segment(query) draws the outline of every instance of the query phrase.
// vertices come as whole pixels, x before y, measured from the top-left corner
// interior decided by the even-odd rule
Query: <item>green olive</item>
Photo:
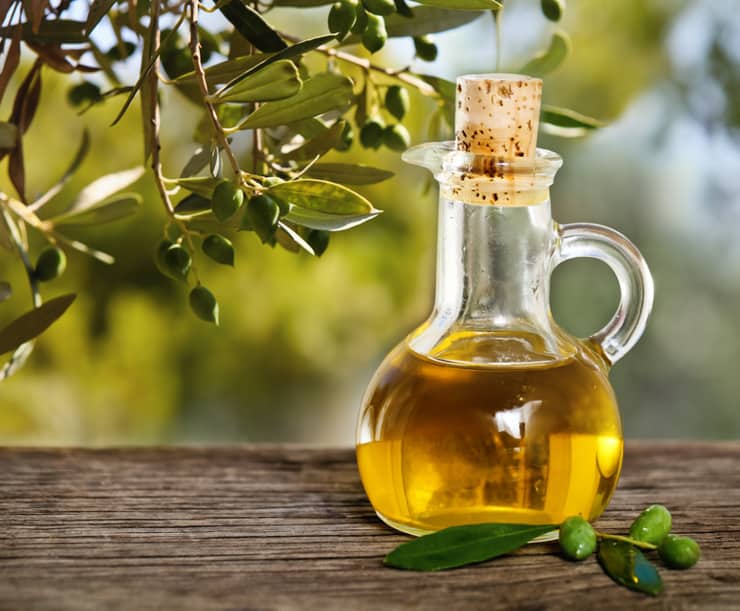
[[[225,237],[219,234],[212,234],[203,239],[202,246],[203,252],[211,259],[223,265],[234,266],[234,250],[232,242]]]
[[[101,89],[93,83],[88,81],[83,81],[83,82],[70,88],[67,92],[67,99],[70,105],[77,107],[85,103],[93,103],[102,99]]]
[[[251,226],[258,235],[263,243],[272,242],[280,215],[280,208],[274,199],[265,194],[261,194],[250,198],[246,211],[246,216]]]
[[[413,38],[416,56],[421,60],[429,62],[434,61],[437,57],[438,53],[438,49],[431,36],[426,35]]]
[[[559,531],[559,543],[564,555],[570,559],[575,560],[583,560],[595,551],[597,543],[597,539],[595,531],[589,522],[579,516],[573,516],[566,519],[561,525]]]
[[[324,230],[312,229],[308,234],[306,239],[313,249],[316,256],[320,257],[326,250],[329,244],[330,238],[330,233]]]
[[[154,257],[155,263],[160,272],[166,275],[170,275],[166,265],[164,256],[166,252],[170,247],[174,245],[174,242],[168,239],[163,239],[158,245]]]
[[[556,22],[560,20],[565,9],[565,0],[541,0],[541,8],[542,12],[547,19],[551,21]]]
[[[403,87],[396,85],[392,85],[387,89],[385,97],[385,106],[389,113],[399,120],[402,120],[409,108],[410,104],[408,91]]]
[[[367,25],[362,35],[362,41],[363,45],[370,53],[374,53],[380,50],[385,44],[388,37],[383,17],[371,13],[367,13]]]
[[[658,549],[658,553],[667,566],[676,569],[687,569],[693,566],[700,559],[700,549],[697,543],[692,539],[688,537],[669,534],[665,538]]]
[[[338,141],[334,147],[338,151],[343,152],[349,150],[354,140],[354,133],[349,123],[346,123],[343,128],[342,132]]]
[[[48,247],[41,252],[38,258],[34,271],[36,279],[43,282],[53,280],[62,275],[66,268],[67,259],[65,253],[61,249],[54,247]]]
[[[629,534],[632,539],[656,545],[660,545],[666,536],[670,532],[672,524],[672,518],[670,513],[663,505],[652,505],[644,510],[631,525]]]
[[[355,21],[353,25],[350,30],[352,34],[363,34],[367,26],[368,22],[367,13],[361,3],[358,3],[355,9]]]
[[[186,281],[192,264],[192,259],[190,253],[182,246],[178,244],[173,244],[167,248],[163,255],[163,265],[166,273],[175,279]]]
[[[378,119],[373,119],[364,124],[360,132],[360,142],[364,148],[378,149],[383,142],[384,128],[383,124]]]
[[[343,0],[333,4],[329,12],[328,19],[328,27],[330,32],[337,34],[337,38],[341,40],[346,37],[356,20],[356,14],[357,0],[353,2],[347,0]]]
[[[191,309],[196,316],[202,320],[218,325],[219,323],[219,305],[214,295],[206,288],[199,285],[192,289],[189,296],[189,301]]]
[[[237,185],[230,181],[224,180],[215,187],[212,198],[212,210],[218,220],[223,222],[229,218],[242,206],[244,199],[244,193]]]
[[[361,0],[366,10],[370,13],[381,16],[387,16],[393,14],[396,10],[396,8],[394,0]]]
[[[383,132],[383,137],[382,141],[384,145],[393,150],[398,151],[404,151],[410,146],[410,137],[406,128],[400,124],[394,124],[386,127]]]

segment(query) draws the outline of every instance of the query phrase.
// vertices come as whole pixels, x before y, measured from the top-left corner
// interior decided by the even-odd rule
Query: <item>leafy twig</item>
[[[382,74],[387,77],[400,81],[418,90],[424,95],[437,96],[436,92],[429,84],[410,73],[406,69],[396,70],[378,65],[373,63],[368,59],[359,57],[332,47],[320,46],[313,50],[329,57],[352,64],[362,69],[366,72],[376,72]],[[296,43],[301,40],[297,38],[281,32],[280,36],[291,42]]]
[[[202,65],[198,27],[198,15],[199,5],[197,0],[189,0],[190,14],[190,39],[189,43],[194,70],[203,99],[204,106],[214,128],[218,142],[226,153],[235,176],[240,177],[240,170],[238,162],[231,148],[227,137],[220,123],[214,106],[209,100],[209,95],[208,86],[204,69]]]

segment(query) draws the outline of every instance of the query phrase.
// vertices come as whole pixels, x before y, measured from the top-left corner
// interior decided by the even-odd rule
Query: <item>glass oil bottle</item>
[[[653,287],[649,270],[635,246],[615,230],[592,224],[557,225],[551,218],[549,188],[562,161],[556,153],[536,148],[542,82],[519,74],[464,75],[457,80],[455,142],[426,144],[409,149],[403,159],[431,170],[440,184],[436,293],[432,314],[385,358],[366,391],[357,431],[357,461],[365,490],[379,517],[397,530],[420,535],[453,525],[487,522],[541,524],[557,524],[572,514],[591,520],[602,514],[617,484],[622,463],[623,441],[617,402],[607,378],[609,368],[631,348],[642,334],[652,305]],[[574,338],[555,324],[549,308],[549,276],[558,264],[574,257],[592,257],[606,262],[618,278],[621,294],[618,310],[606,327],[587,339]]]

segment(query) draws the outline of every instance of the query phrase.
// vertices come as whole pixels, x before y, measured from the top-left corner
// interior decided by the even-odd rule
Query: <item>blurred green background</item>
[[[316,259],[262,246],[254,234],[240,235],[235,270],[200,263],[203,275],[221,303],[221,327],[202,324],[189,313],[183,288],[156,272],[151,254],[163,231],[164,215],[149,177],[137,183],[146,203],[137,218],[77,234],[117,256],[112,268],[72,253],[65,277],[46,288],[46,298],[72,290],[80,295],[71,310],[41,338],[26,368],[0,385],[0,444],[82,444],[225,443],[248,441],[298,441],[351,444],[361,393],[386,351],[427,315],[431,305],[437,194],[423,191],[428,178],[418,168],[402,167],[398,154],[366,152],[357,146],[328,160],[361,161],[397,171],[396,178],[364,192],[385,213],[372,222],[334,237],[324,257]],[[736,237],[740,223],[740,13],[734,0],[630,0],[607,2],[570,0],[563,27],[573,36],[573,53],[564,66],[545,80],[545,100],[609,120],[610,126],[583,141],[540,137],[540,145],[560,152],[566,161],[553,188],[553,213],[560,222],[589,221],[607,224],[629,235],[647,257],[656,281],[656,305],[646,333],[634,351],[612,370],[627,437],[736,438],[740,429],[740,242]],[[63,172],[86,125],[93,135],[93,152],[64,193],[69,197],[95,177],[141,163],[140,119],[133,111],[115,128],[108,127],[121,102],[120,97],[79,117],[62,102],[68,83],[59,78],[45,78],[40,113],[25,141],[30,191],[42,193]],[[565,263],[553,276],[553,309],[558,321],[576,334],[588,335],[608,319],[617,303],[616,281],[595,261]],[[495,66],[495,43],[490,18],[484,17],[466,27],[438,36],[440,59],[414,68],[448,78],[467,72],[491,72]],[[546,43],[551,30],[535,0],[509,0],[503,17],[503,66],[514,70]],[[193,150],[191,135],[199,115],[172,92],[164,97],[163,134],[165,173],[175,177]],[[300,12],[274,11],[269,19],[297,35],[324,32],[326,8]],[[427,140],[425,121],[434,103],[415,96],[409,125],[415,143]],[[412,56],[411,41],[395,40],[382,51],[383,61],[400,66]],[[30,306],[25,291],[19,290],[0,310],[2,325]],[[0,277],[22,287],[21,268],[7,253],[0,255]],[[7,115],[13,95],[7,95],[0,112]]]

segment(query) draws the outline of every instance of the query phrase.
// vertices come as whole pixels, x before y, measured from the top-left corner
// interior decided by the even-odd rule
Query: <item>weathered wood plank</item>
[[[548,553],[553,548],[538,544],[493,562],[446,573],[420,574],[383,568],[382,555],[407,538],[390,530],[376,519],[360,486],[351,450],[263,447],[222,449],[0,450],[0,609],[68,609],[78,611],[106,609],[446,609],[740,609],[740,444],[629,443],[620,488],[599,526],[605,530],[624,532],[637,512],[649,503],[661,502],[673,509],[675,530],[696,536],[705,554],[698,566],[688,572],[664,571],[666,594],[654,600],[613,586],[592,560],[575,565]]]

